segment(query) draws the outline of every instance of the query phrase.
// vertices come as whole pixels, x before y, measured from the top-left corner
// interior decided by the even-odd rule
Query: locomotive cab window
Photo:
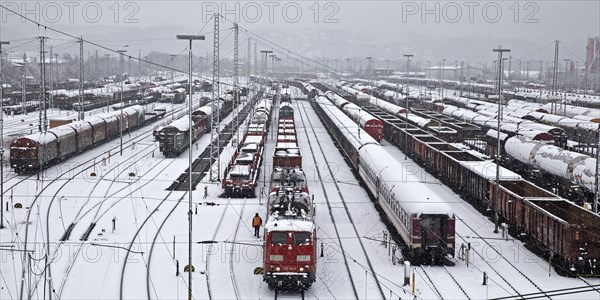
[[[294,234],[294,244],[297,245],[307,244],[310,243],[310,235],[312,235],[308,232],[297,232],[295,233]]]
[[[271,235],[271,243],[274,244],[287,244],[288,242],[288,238],[286,233],[282,232],[272,232]]]

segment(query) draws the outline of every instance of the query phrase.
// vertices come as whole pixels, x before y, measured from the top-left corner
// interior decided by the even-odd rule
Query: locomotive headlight
[[[292,246],[290,244],[288,247],[289,252],[290,251],[292,250]]]
[[[276,267],[275,271],[276,270],[278,272],[281,270],[280,267]]]
[[[299,270],[300,272],[304,272],[304,268],[302,267],[300,267]]]

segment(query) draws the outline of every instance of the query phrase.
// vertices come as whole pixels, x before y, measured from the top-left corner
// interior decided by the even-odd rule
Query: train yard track
[[[173,183],[167,190],[169,191],[167,195],[151,213],[146,218],[139,227],[128,246],[126,255],[121,272],[120,289],[120,299],[124,299],[125,277],[125,272],[127,263],[127,259],[136,240],[142,229],[154,215],[160,206],[161,206],[177,191],[185,191],[164,217],[157,229],[150,245],[150,253],[146,265],[146,295],[148,299],[152,299],[151,290],[151,277],[150,273],[151,265],[151,257],[162,229],[165,225],[176,209],[181,203],[189,191],[189,184],[187,180],[188,177],[189,167],[184,174],[180,175],[178,180]],[[194,161],[192,166],[193,188],[197,185],[210,167],[210,148],[206,148]],[[223,135],[220,139],[219,152],[223,151],[224,147],[228,144],[233,135],[233,128],[234,122],[232,121],[226,125],[222,131]],[[258,94],[250,101],[249,101],[241,111],[238,117],[245,120],[251,106],[262,95]],[[208,277],[208,264],[206,265],[207,281],[207,286],[210,285]],[[209,288],[209,297],[212,297],[211,293]],[[181,180],[184,175],[186,180]],[[215,236],[218,229],[218,227],[215,232]],[[234,287],[235,289],[235,282],[233,282]]]
[[[358,300],[360,297],[357,285],[358,279],[351,274],[360,274],[364,271],[369,274],[377,289],[378,294],[381,298],[385,298],[380,282],[354,222],[340,187],[335,179],[335,175],[332,170],[328,167],[328,175],[323,175],[318,167],[316,168],[317,174],[323,193],[337,238],[337,243],[340,249],[352,288],[354,297]],[[300,103],[296,100],[296,107],[305,133],[315,166],[319,165],[316,159],[316,151],[318,150],[325,161],[328,166],[329,162],[318,137],[314,131],[314,127],[308,116],[304,103]],[[341,239],[341,229],[337,224],[351,224],[351,231],[355,234],[355,239]],[[326,191],[325,182],[330,182],[334,185],[340,201],[334,201]],[[352,257],[344,246],[354,249],[361,249],[361,251],[354,251]],[[317,143],[312,142],[307,125],[312,129],[312,135]],[[343,207],[344,213],[337,213],[338,209]],[[364,282],[365,292],[367,285],[372,287],[374,285],[368,285],[368,282]],[[351,266],[349,263],[349,259],[356,263]],[[365,264],[363,265],[357,261],[361,261]],[[342,206],[338,206],[341,202]]]
[[[465,290],[464,286],[462,286],[450,272],[446,266],[442,266],[428,267],[419,266],[419,268],[426,278],[425,278],[431,285],[432,290],[438,295],[440,299],[472,299],[469,295]],[[436,286],[436,282],[440,283],[440,280],[444,288]],[[431,279],[435,277],[435,281]],[[454,288],[449,287],[453,286]]]
[[[211,242],[207,248],[205,263],[206,282],[208,297],[210,299],[214,299],[214,294],[212,289],[211,276],[211,259],[213,255],[214,246]],[[218,233],[220,231],[223,221],[228,209],[232,205],[229,202],[223,209],[223,211],[216,225],[212,235],[210,241],[215,241]],[[150,297],[147,298],[150,299]]]
[[[41,268],[43,276],[38,276],[35,281],[35,287],[27,292],[32,294],[37,288],[37,286],[42,277],[47,278],[43,282],[49,281],[49,290],[52,291],[51,261],[55,254],[59,251],[61,246],[67,241],[77,222],[91,211],[95,206],[99,207],[94,218],[97,220],[88,227],[85,235],[89,236],[94,223],[104,215],[108,210],[98,216],[101,205],[108,199],[105,199],[97,203],[80,217],[79,215],[87,203],[92,200],[90,196],[84,205],[80,209],[71,223],[68,227],[64,228],[65,232],[53,252],[50,251],[50,231],[49,222],[51,209],[60,192],[71,180],[64,180],[65,176],[71,177],[80,175],[89,170],[96,167],[103,162],[104,155],[121,147],[117,145],[102,153],[92,158],[88,159],[69,168],[48,181],[36,194],[29,206],[33,208],[43,198],[43,194],[51,188],[55,187],[57,183],[62,183],[54,193],[47,207],[46,220],[46,250],[44,262]],[[29,226],[31,219],[33,209],[29,209],[22,226],[26,226],[24,238],[21,239],[17,233],[16,236],[17,246],[22,246],[23,253],[29,250]],[[123,147],[126,150],[152,135],[152,129],[144,131],[136,131],[137,135],[134,136],[125,141]],[[22,298],[24,291],[25,277],[26,262],[42,260],[28,259],[24,254],[23,261],[23,268],[20,292]],[[66,281],[78,254],[78,252],[67,268],[66,275],[57,292],[57,296],[61,295]],[[37,174],[31,174],[21,178],[14,176],[19,179],[17,183],[12,184],[9,188],[10,189],[27,180]],[[115,169],[128,162],[133,157],[130,157],[111,168]],[[15,224],[12,230],[18,233],[19,229]],[[148,145],[144,150],[152,149],[152,145]],[[181,108],[169,113],[176,114]],[[62,217],[62,204],[59,208]],[[110,181],[112,186],[116,179]],[[120,173],[124,172],[127,168],[123,168]],[[124,188],[113,194],[114,195],[126,188]],[[149,155],[149,152],[144,155]],[[38,177],[41,174],[37,173]],[[44,175],[42,172],[42,179]],[[106,193],[110,190],[109,188]],[[84,242],[83,240],[80,245]]]

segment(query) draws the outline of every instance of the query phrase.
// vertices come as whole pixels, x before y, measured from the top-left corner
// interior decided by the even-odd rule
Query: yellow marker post
[[[415,271],[413,267],[412,280],[412,296],[416,295],[415,294]]]

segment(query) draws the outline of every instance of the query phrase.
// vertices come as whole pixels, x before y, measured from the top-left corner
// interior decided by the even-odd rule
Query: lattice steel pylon
[[[213,50],[213,65],[212,88],[212,109],[213,113],[211,119],[211,129],[210,162],[210,182],[216,182],[220,181],[220,160],[219,156],[220,136],[219,128],[218,128],[220,120],[217,107],[219,98],[219,29],[220,15],[217,13],[214,14],[214,27]]]
[[[233,26],[234,34],[234,63],[233,86],[234,116],[234,125],[232,129],[235,133],[235,146],[239,141],[239,133],[238,126],[239,128],[238,112],[240,99],[238,90],[239,82],[239,55],[238,57],[239,51],[239,31],[238,24],[234,22]]]
[[[47,102],[46,95],[46,73],[45,50],[45,40],[49,38],[44,36],[39,36],[40,42],[40,89],[39,104],[40,108],[39,115],[39,128],[40,132],[47,132],[47,123],[46,100]]]
[[[556,85],[558,69],[559,48],[559,42],[557,39],[555,42],[555,52],[553,64],[553,72],[552,85],[552,89],[553,93],[555,93],[557,88]]]
[[[83,108],[84,96],[84,63],[83,56],[84,52],[83,45],[84,45],[82,36],[78,41],[79,44],[80,42],[80,49],[79,70],[80,74],[79,79],[79,104],[78,119],[80,120],[84,120],[84,112]]]

